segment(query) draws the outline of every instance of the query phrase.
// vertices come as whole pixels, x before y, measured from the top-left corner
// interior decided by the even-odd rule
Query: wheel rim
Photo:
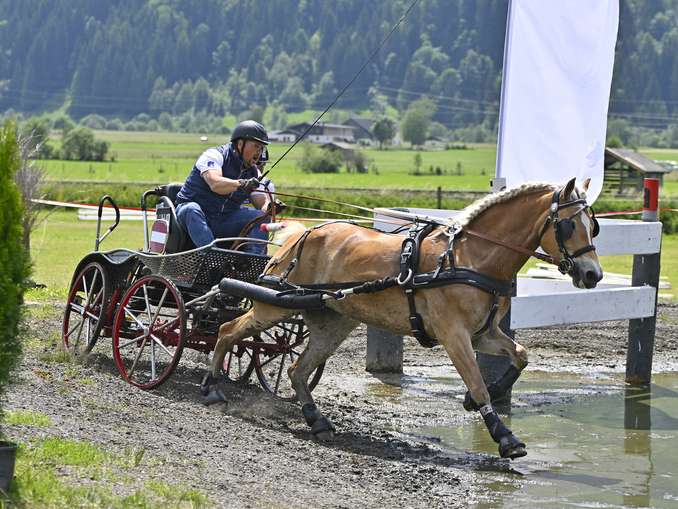
[[[244,383],[248,381],[254,368],[254,361],[251,349],[242,345],[236,344],[230,352],[228,352],[224,359],[222,371],[222,374],[226,381],[234,383]]]
[[[65,349],[75,355],[80,355],[91,351],[97,340],[103,325],[103,318],[108,290],[108,281],[102,266],[97,263],[90,263],[79,273],[73,283],[68,296],[62,326],[62,340]]]
[[[260,333],[260,337],[254,340],[259,343],[266,343],[267,346],[258,348],[254,356],[254,363],[257,376],[262,386],[266,391],[283,400],[292,401],[296,400],[296,393],[292,386],[287,373],[287,368],[298,359],[303,351],[309,332],[301,318],[295,318],[281,323],[269,329]],[[313,390],[318,383],[324,369],[324,362],[314,370],[309,378],[309,390]]]
[[[126,381],[143,389],[150,389],[158,386],[166,380],[179,362],[185,341],[186,320],[183,300],[177,288],[170,281],[158,276],[146,276],[137,281],[124,295],[115,317],[113,341],[114,359],[121,374]]]

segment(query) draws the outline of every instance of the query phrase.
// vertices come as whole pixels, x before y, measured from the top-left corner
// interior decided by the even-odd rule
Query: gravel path
[[[464,390],[442,349],[425,350],[406,338],[404,377],[374,377],[364,371],[365,327],[358,328],[328,364],[322,381],[313,393],[321,410],[336,423],[338,435],[329,445],[312,441],[297,404],[281,402],[264,393],[253,376],[251,385],[225,387],[230,404],[204,407],[197,387],[205,368],[203,356],[189,353],[170,380],[156,391],[144,392],[122,382],[113,363],[108,339],[102,341],[84,364],[45,361],[55,347],[42,345],[28,347],[14,383],[6,395],[5,410],[28,410],[48,415],[52,424],[46,427],[4,426],[5,434],[23,443],[50,436],[91,442],[108,451],[145,450],[143,460],[131,470],[136,483],[121,484],[118,490],[131,492],[153,479],[193,487],[206,493],[213,507],[367,507],[468,507],[483,498],[487,485],[500,476],[511,476],[511,462],[487,455],[463,451],[453,455],[428,437],[411,432],[426,425],[457,426],[478,416],[465,413],[460,404]],[[520,332],[518,340],[530,350],[530,370],[561,371],[623,371],[625,366],[627,323],[617,322]],[[656,369],[678,371],[678,305],[661,305],[654,362]],[[32,313],[30,337],[59,337],[61,308],[56,306],[49,312]],[[400,384],[417,391],[417,398],[400,398]],[[91,482],[64,471],[64,481],[76,484]],[[441,373],[451,378],[452,383],[436,383]]]

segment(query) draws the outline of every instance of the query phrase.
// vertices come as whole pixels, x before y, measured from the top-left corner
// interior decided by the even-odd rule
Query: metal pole
[[[656,321],[657,296],[659,283],[661,248],[659,253],[635,255],[633,261],[632,286],[639,286],[649,285],[655,288],[655,311],[652,317],[629,320],[629,326],[626,371],[626,383],[637,385],[649,384],[651,380],[652,366]],[[644,178],[644,201],[642,217],[642,221],[658,221],[658,213],[659,178]]]
[[[508,78],[507,67],[507,58],[509,54],[511,41],[510,36],[510,30],[513,11],[513,0],[509,0],[507,14],[503,60],[503,71],[500,101],[500,109],[498,123],[498,138],[495,177],[499,178],[503,176],[503,168],[501,167],[503,138],[503,127],[505,111],[503,106],[505,97]]]

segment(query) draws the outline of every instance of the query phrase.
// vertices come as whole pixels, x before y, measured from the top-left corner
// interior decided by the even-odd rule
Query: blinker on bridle
[[[563,257],[558,264],[558,270],[563,274],[569,274],[574,268],[575,264],[574,259],[579,256],[588,252],[595,250],[595,246],[590,244],[570,253],[565,245],[566,241],[571,238],[574,232],[576,225],[573,219],[582,212],[589,210],[593,224],[592,238],[596,237],[599,233],[599,224],[596,218],[593,208],[589,207],[585,199],[581,198],[566,202],[560,203],[560,189],[553,192],[549,214],[542,229],[540,236],[540,242],[550,223],[553,225],[556,240],[559,249]],[[579,208],[575,212],[564,218],[559,218],[559,211],[563,209],[576,206]]]

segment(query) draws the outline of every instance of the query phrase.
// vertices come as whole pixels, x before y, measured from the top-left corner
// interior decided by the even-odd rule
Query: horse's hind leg
[[[489,394],[484,382],[472,348],[470,334],[460,327],[442,327],[436,327],[436,336],[443,345],[452,361],[467,387],[474,401],[478,402],[480,412],[491,436],[495,442],[499,444],[499,452],[501,457],[514,459],[526,455],[525,444],[518,440],[503,423],[492,406]]]
[[[511,364],[503,375],[498,379],[489,384],[487,387],[491,400],[494,401],[502,398],[518,379],[523,369],[527,366],[528,362],[527,350],[521,345],[505,334],[497,326],[490,331],[474,339],[473,346],[476,351],[490,355],[507,356],[511,359]],[[467,391],[464,402],[464,408],[469,411],[479,409],[479,407]]]
[[[225,401],[225,396],[218,386],[219,377],[226,353],[232,349],[236,342],[268,328],[291,315],[293,311],[263,304],[255,303],[252,309],[243,315],[221,325],[210,368],[203,379],[201,389],[205,398],[205,404],[211,404]]]
[[[334,435],[335,428],[332,422],[328,419],[317,409],[308,386],[308,380],[312,372],[332,355],[358,323],[345,317],[331,310],[327,309],[322,311],[307,311],[303,313],[304,320],[310,332],[309,341],[304,351],[294,364],[288,370],[288,374],[302,408],[302,413],[314,437],[320,440],[331,440]]]

